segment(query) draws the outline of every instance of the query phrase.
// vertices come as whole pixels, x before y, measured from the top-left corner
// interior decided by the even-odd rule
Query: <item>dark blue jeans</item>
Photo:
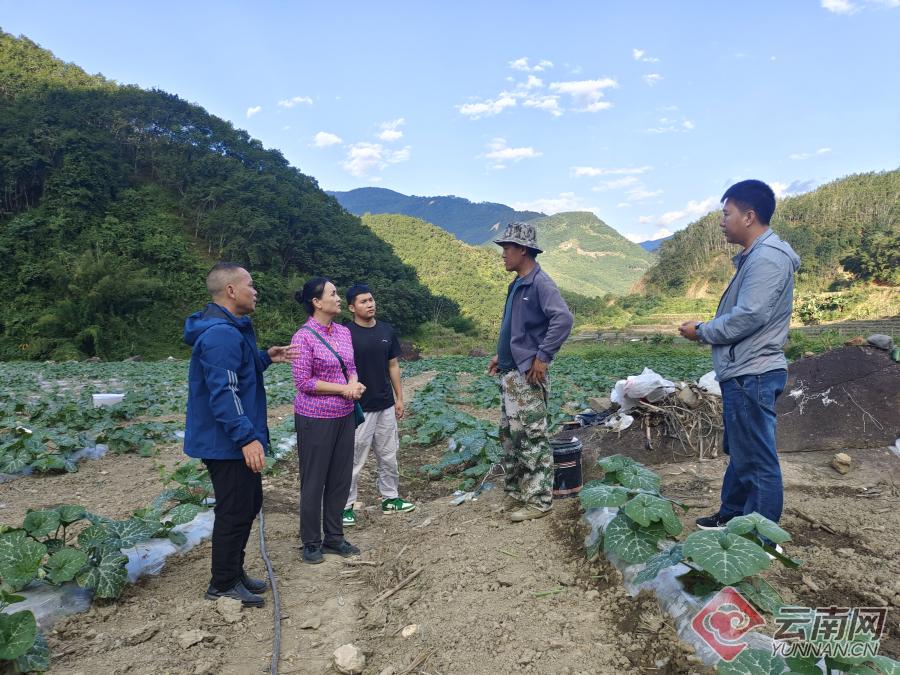
[[[775,402],[786,384],[787,374],[785,370],[776,370],[756,375],[743,375],[722,382],[724,430],[724,451],[731,457],[722,484],[720,514],[726,517],[744,515],[756,512],[775,522],[779,521],[783,506],[783,490],[781,470],[776,450],[776,419]]]

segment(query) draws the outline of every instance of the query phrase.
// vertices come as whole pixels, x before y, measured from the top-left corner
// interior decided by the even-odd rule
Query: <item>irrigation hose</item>
[[[267,552],[265,542],[265,518],[264,511],[260,508],[259,517],[259,545],[261,555],[265,564],[270,585],[272,591],[274,636],[270,670],[270,675],[277,675],[281,648],[281,609],[280,596],[277,585],[277,579]]]

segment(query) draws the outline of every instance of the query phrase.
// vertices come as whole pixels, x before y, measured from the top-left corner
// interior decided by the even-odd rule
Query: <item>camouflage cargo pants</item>
[[[515,370],[500,375],[501,397],[500,440],[504,454],[505,486],[506,492],[521,501],[545,510],[552,507],[552,491],[554,474],[552,453],[547,434],[547,399],[549,395],[549,381],[542,385],[529,384],[524,375]]]

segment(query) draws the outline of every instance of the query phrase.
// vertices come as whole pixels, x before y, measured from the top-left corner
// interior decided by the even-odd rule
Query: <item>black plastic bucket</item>
[[[550,441],[553,453],[554,467],[554,474],[553,495],[554,499],[559,499],[577,496],[581,489],[583,483],[581,458],[582,454],[582,445],[579,439],[573,437],[569,439],[559,440],[555,439]]]

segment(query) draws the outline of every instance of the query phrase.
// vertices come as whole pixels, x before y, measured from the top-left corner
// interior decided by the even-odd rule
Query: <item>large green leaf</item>
[[[645,568],[635,576],[634,582],[638,584],[644,583],[653,579],[664,569],[675,565],[683,561],[684,558],[681,544],[676,544],[669,549],[661,552],[653,556],[647,560]]]
[[[46,553],[46,547],[41,543],[27,537],[21,529],[0,534],[0,580],[13,591],[20,590],[35,578],[43,558]]]
[[[639,464],[634,464],[625,467],[621,470],[615,473],[615,480],[620,484],[628,488],[654,491],[658,490],[661,484],[661,478],[654,472]]]
[[[688,536],[683,545],[684,555],[710,574],[720,583],[727,585],[735,584],[743,579],[769,567],[770,560],[761,547],[741,536],[723,531],[707,530],[694,532]]]
[[[630,563],[637,563],[646,561],[658,551],[657,542],[666,535],[661,523],[653,523],[648,527],[642,527],[620,512],[608,525],[604,534],[604,550],[609,553],[613,553],[623,560]]]
[[[755,512],[750,514],[736,517],[729,521],[726,526],[726,531],[740,535],[747,534],[755,531],[759,535],[768,539],[777,544],[783,543],[791,539],[791,535],[774,522]]]
[[[44,537],[57,530],[60,524],[59,513],[54,509],[52,510],[29,510],[26,515],[23,522],[23,526],[27,533],[33,537]]]
[[[780,675],[785,671],[786,665],[782,658],[773,654],[769,651],[749,648],[744,650],[734,659],[730,662],[722,660],[717,664],[716,672],[722,675]]]
[[[188,503],[186,504],[181,504],[175,507],[168,512],[163,519],[164,522],[170,522],[174,525],[181,525],[189,522],[194,519],[197,515],[206,509],[198,505]]]
[[[579,494],[582,505],[585,509],[591,508],[610,507],[617,507],[622,505],[628,500],[629,492],[625,487],[609,485],[596,481],[591,481],[583,486]]]
[[[662,522],[668,534],[674,536],[680,534],[683,528],[679,519],[675,514],[671,503],[660,497],[650,494],[642,493],[635,496],[622,507],[622,511],[639,525],[646,527],[655,522]]]
[[[885,675],[900,675],[900,662],[897,661],[885,656],[877,656],[870,659],[870,662],[876,666],[879,672]]]
[[[31,453],[25,450],[21,450],[14,452],[9,452],[0,458],[0,472],[12,474],[19,473],[29,465],[31,461]]]
[[[34,641],[34,642],[29,650],[23,655],[16,659],[16,667],[19,672],[26,673],[35,672],[42,673],[48,670],[50,666],[50,649],[45,637],[39,630]]]
[[[138,518],[131,518],[121,521],[114,521],[107,526],[112,534],[120,540],[119,548],[128,548],[134,546],[136,543],[150,539],[158,528],[159,524],[154,524],[146,522]]]
[[[94,592],[95,596],[102,598],[117,598],[121,593],[127,581],[127,572],[126,565],[128,561],[127,557],[118,552],[106,552],[98,564],[83,571],[77,576],[77,584]]]
[[[27,653],[34,643],[37,632],[37,627],[35,618],[31,611],[21,611],[10,614],[0,613],[0,661],[13,660]]]
[[[59,515],[59,519],[62,524],[67,526],[68,525],[78,521],[85,517],[86,511],[83,506],[75,505],[62,505],[56,508]]]
[[[63,583],[71,580],[80,572],[88,561],[88,557],[86,553],[77,549],[69,547],[65,547],[52,554],[45,566],[47,570],[49,579],[52,583],[57,584]]]
[[[117,539],[110,532],[106,524],[96,523],[86,528],[79,533],[78,538],[78,542],[81,549],[87,551],[97,551],[116,550]]]
[[[67,463],[65,458],[59,455],[53,454],[46,454],[31,463],[31,467],[37,472],[41,473],[45,473],[57,471],[62,472],[67,470]]]
[[[761,610],[768,613],[773,614],[782,606],[784,605],[784,601],[775,589],[764,578],[753,576],[742,581],[735,585],[735,588]]]
[[[615,473],[621,470],[627,466],[630,466],[636,463],[636,461],[626,456],[618,454],[607,457],[598,458],[597,464],[603,471],[606,474]]]

